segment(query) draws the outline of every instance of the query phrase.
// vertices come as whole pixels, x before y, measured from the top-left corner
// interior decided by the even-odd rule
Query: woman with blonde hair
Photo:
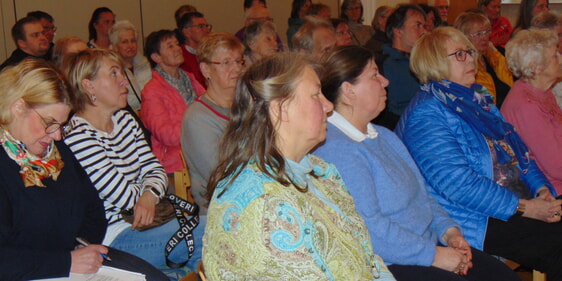
[[[233,100],[237,81],[244,68],[244,61],[243,57],[244,47],[237,38],[228,33],[220,32],[214,32],[202,39],[197,55],[203,75],[208,83],[206,92],[200,97],[187,109],[182,121],[181,140],[182,151],[190,172],[191,180],[191,191],[196,202],[199,206],[201,215],[207,214],[208,201],[206,197],[207,191],[207,183],[212,171],[217,164],[218,158],[218,149],[220,140],[230,119]]]
[[[232,116],[221,145],[219,163],[209,181],[209,194],[211,198],[209,209],[209,220],[204,239],[204,251],[205,269],[208,280],[276,280],[280,278],[288,280],[395,280],[381,259],[374,254],[366,227],[361,217],[356,213],[354,204],[335,167],[319,158],[308,154],[311,149],[324,140],[326,133],[326,119],[333,106],[321,93],[319,78],[307,60],[300,55],[284,53],[275,55],[256,62],[243,74],[238,83],[232,110]]]
[[[0,150],[0,244],[0,280],[25,280],[61,277],[66,277],[73,273],[96,273],[102,264],[143,273],[152,280],[166,280],[164,275],[141,259],[126,253],[101,245],[107,226],[102,204],[93,185],[69,148],[62,140],[62,126],[66,121],[74,98],[62,74],[47,62],[37,59],[27,59],[15,66],[6,68],[0,75],[0,142],[2,146]],[[83,247],[78,245],[77,237],[93,244]],[[102,257],[108,257],[113,261],[106,263]]]
[[[545,272],[553,280],[560,280],[562,276],[562,226],[560,219],[562,201],[554,198],[555,190],[529,155],[529,151],[513,126],[505,121],[495,105],[489,92],[483,87],[475,83],[476,51],[472,43],[457,29],[450,27],[441,27],[421,37],[412,51],[411,60],[412,70],[423,84],[402,116],[396,131],[407,147],[425,179],[430,193],[462,228],[464,236],[471,246],[490,254],[500,256],[517,262],[525,266]]]
[[[188,259],[187,266],[194,270],[200,261],[201,241],[204,225],[204,217],[201,218],[201,225],[193,230],[191,241],[185,235],[185,243],[180,240],[176,247],[165,253],[168,241],[181,226],[175,219],[147,230],[139,231],[142,227],[151,225],[155,219],[156,204],[166,196],[168,179],[164,169],[150,149],[140,126],[129,112],[122,109],[127,103],[127,81],[123,73],[123,66],[119,55],[113,51],[98,49],[82,52],[70,58],[67,74],[76,96],[73,106],[74,114],[68,123],[70,127],[65,140],[95,186],[104,204],[105,212],[109,225],[103,243],[110,246],[138,256],[166,272],[174,273],[167,264],[181,264]],[[132,212],[132,222],[125,221],[124,214]],[[190,251],[187,244],[193,245]]]
[[[491,28],[490,22],[487,17],[479,13],[465,12],[458,16],[453,26],[465,34],[475,47],[478,54],[476,60],[478,64],[478,68],[476,72],[476,79],[475,83],[479,84],[485,87],[494,98],[494,103],[500,109],[513,83],[513,77],[510,70],[508,69],[505,57],[495,48],[490,40]]]
[[[373,246],[385,261],[397,280],[458,280],[475,280],[481,281],[520,280],[514,272],[497,259],[472,248],[465,239],[459,225],[451,219],[445,211],[428,192],[423,177],[406,148],[397,136],[387,129],[370,123],[385,108],[387,79],[380,74],[373,54],[367,49],[355,46],[335,49],[323,62],[324,70],[321,77],[322,92],[335,106],[335,110],[328,119],[327,140],[313,153],[335,164],[355,202],[357,211],[364,219],[372,240]]]

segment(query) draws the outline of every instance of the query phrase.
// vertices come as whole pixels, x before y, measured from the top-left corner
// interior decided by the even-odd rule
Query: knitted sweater
[[[443,209],[428,192],[423,178],[405,146],[395,134],[382,126],[375,126],[378,136],[372,139],[367,138],[359,142],[351,138],[339,128],[342,123],[362,134],[342,117],[336,119],[333,114],[329,120],[326,142],[313,153],[336,165],[355,202],[357,211],[363,218],[369,230],[374,249],[388,264],[392,263],[410,265],[430,266],[433,261],[438,240],[444,235],[447,229],[457,226]]]

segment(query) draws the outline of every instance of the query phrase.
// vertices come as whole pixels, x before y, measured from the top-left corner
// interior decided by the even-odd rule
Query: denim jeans
[[[175,218],[167,223],[158,227],[140,232],[129,228],[120,233],[109,246],[129,253],[137,256],[145,260],[154,266],[159,268],[166,267],[165,252],[165,246],[168,241],[180,227]],[[200,216],[199,225],[193,231],[193,235],[195,247],[193,254],[186,266],[195,271],[202,257],[202,240],[206,224],[206,216]],[[181,262],[186,260],[188,256],[187,244],[182,240],[173,250],[168,257],[172,262]]]

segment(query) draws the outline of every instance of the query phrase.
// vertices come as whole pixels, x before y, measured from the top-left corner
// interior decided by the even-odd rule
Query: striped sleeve
[[[119,211],[132,209],[140,196],[146,190],[152,187],[160,192],[161,197],[165,195],[167,186],[167,177],[163,168],[151,151],[138,124],[128,112],[121,110],[112,116],[114,123],[113,133],[109,134],[96,129],[85,120],[76,116],[71,119],[73,130],[66,136],[65,140],[85,170],[98,191],[100,197],[104,202],[107,217],[110,224],[120,220]]]

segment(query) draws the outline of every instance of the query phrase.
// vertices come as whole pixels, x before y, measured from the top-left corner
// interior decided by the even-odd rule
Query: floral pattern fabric
[[[203,257],[207,279],[213,280],[394,280],[381,259],[373,253],[368,232],[363,220],[356,212],[354,202],[335,167],[314,156],[307,156],[311,163],[316,177],[307,175],[309,181],[313,183],[307,192],[300,192],[293,186],[286,187],[259,171],[255,163],[245,167],[220,198],[216,196],[225,188],[224,183],[215,191],[209,210],[207,227],[205,231]]]

